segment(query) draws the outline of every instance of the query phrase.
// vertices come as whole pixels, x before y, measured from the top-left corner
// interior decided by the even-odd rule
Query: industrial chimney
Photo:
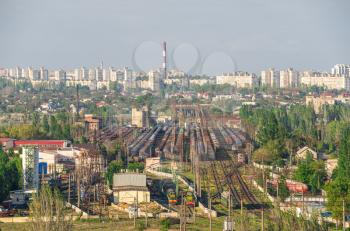
[[[166,50],[166,43],[164,40],[163,45],[163,78],[166,79],[167,79],[167,65]]]

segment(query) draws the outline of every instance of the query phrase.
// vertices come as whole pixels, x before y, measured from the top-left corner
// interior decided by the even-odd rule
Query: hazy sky
[[[350,63],[350,1],[345,0],[171,0],[0,0],[0,67],[27,66],[54,68],[71,68],[81,66],[98,66],[102,59],[106,67],[110,65],[116,67],[131,66],[136,63],[141,69],[158,68],[161,64],[161,41],[167,41],[169,56],[172,56],[178,68],[212,74],[230,71],[236,69],[257,72],[267,67],[286,68],[329,70],[335,63]]]

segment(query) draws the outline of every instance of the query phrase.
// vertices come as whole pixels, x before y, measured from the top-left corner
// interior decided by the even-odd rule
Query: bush
[[[146,229],[146,226],[144,222],[142,221],[141,221],[137,223],[137,229],[138,231],[142,231]]]
[[[170,220],[168,218],[164,218],[166,219],[163,219],[160,221],[161,231],[167,231],[169,229],[170,225]]]

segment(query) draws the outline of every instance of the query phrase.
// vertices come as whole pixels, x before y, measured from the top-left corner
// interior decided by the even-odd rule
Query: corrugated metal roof
[[[114,174],[113,179],[113,188],[118,187],[131,186],[146,187],[146,176],[145,174],[133,173],[121,173],[117,174]]]

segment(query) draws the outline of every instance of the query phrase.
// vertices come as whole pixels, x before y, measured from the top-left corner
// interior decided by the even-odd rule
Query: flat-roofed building
[[[298,72],[291,68],[288,69],[280,71],[280,88],[298,87],[300,82],[299,80],[299,76]]]
[[[133,126],[140,127],[148,127],[149,125],[149,112],[148,107],[145,106],[140,109],[136,108],[132,108],[132,119],[131,123]]]
[[[263,70],[261,73],[261,84],[264,86],[278,88],[280,87],[280,75],[279,71],[278,71],[273,68],[271,68],[267,70]]]
[[[145,202],[150,202],[150,193],[146,185],[146,175],[141,173],[133,173],[128,172],[122,173],[114,174],[113,179],[113,195],[115,203],[125,203],[132,204],[137,201],[138,203]]]
[[[308,105],[312,106],[316,114],[318,114],[321,112],[324,105],[333,105],[336,103],[336,99],[330,94],[323,94],[319,96],[309,95],[305,97],[305,101],[306,105]]]
[[[229,73],[217,76],[216,77],[216,83],[219,84],[228,84],[234,86],[238,88],[253,88],[253,87],[258,85],[258,80],[256,75],[245,72],[236,72],[234,73]]]
[[[300,77],[300,81],[301,85],[310,86],[314,86],[325,87],[328,89],[335,89],[340,90],[344,89],[346,90],[350,90],[350,78],[345,76],[346,75],[333,75],[328,73],[310,72],[303,72]]]

